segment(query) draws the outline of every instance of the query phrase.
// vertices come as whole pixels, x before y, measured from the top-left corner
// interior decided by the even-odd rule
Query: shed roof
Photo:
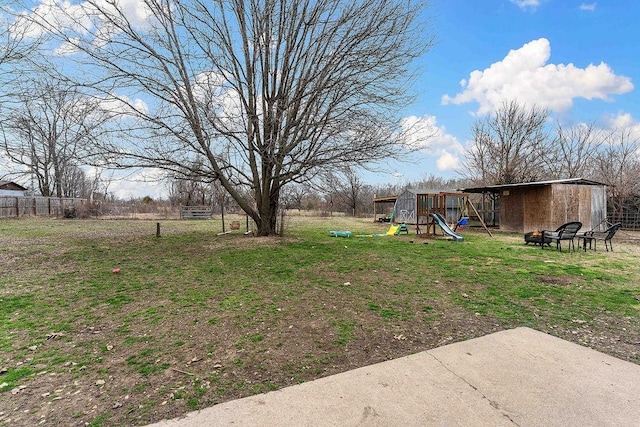
[[[404,191],[417,195],[418,194],[437,194],[451,192],[454,190],[433,189],[415,188],[409,188]]]
[[[547,186],[555,184],[593,185],[598,185],[603,186],[607,184],[582,178],[572,178],[570,179],[565,179],[542,181],[511,184],[506,184],[466,188],[462,189],[462,191],[470,193],[477,193],[490,192],[497,193],[505,189],[534,187]]]
[[[26,188],[14,182],[10,181],[8,181],[0,180],[0,189],[9,190],[24,191],[28,190]]]
[[[375,202],[373,203],[395,203],[398,197],[397,195],[389,195],[391,196],[374,197],[373,201]]]

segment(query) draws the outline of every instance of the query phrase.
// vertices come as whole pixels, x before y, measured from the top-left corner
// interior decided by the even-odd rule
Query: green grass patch
[[[4,374],[0,375],[0,384],[7,384],[0,388],[0,392],[5,392],[14,388],[19,385],[20,380],[31,376],[36,372],[32,369],[27,367],[23,367],[19,368],[11,368],[7,370]]]
[[[433,347],[440,344],[518,326],[529,326],[638,363],[625,342],[636,342],[640,333],[640,271],[637,246],[615,242],[615,252],[561,252],[524,246],[520,235],[498,234],[492,239],[486,233],[464,230],[464,243],[430,239],[426,245],[414,235],[366,239],[329,237],[328,230],[341,229],[364,234],[385,232],[388,225],[374,223],[369,219],[292,217],[287,236],[256,240],[236,232],[219,237],[220,221],[162,221],[163,238],[155,239],[155,221],[38,221],[29,219],[2,222],[3,237],[20,240],[20,244],[0,247],[0,348],[7,371],[0,375],[1,392],[29,383],[46,369],[52,390],[63,389],[75,392],[70,384],[92,382],[96,376],[113,377],[95,401],[98,408],[92,415],[69,412],[67,419],[104,426],[152,423],[156,409],[173,405],[183,411],[270,390]],[[0,399],[0,411],[8,413],[20,404]],[[110,408],[114,401],[125,405],[120,409]],[[10,398],[26,399],[21,393]]]
[[[336,338],[334,341],[335,344],[341,346],[345,346],[355,338],[355,331],[356,325],[354,321],[341,319],[332,321],[332,323],[336,331]]]

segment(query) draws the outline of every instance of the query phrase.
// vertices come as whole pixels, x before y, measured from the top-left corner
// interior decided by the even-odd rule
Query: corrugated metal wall
[[[606,220],[607,208],[607,203],[606,186],[591,186],[591,224],[590,228],[598,229],[602,231],[607,228]]]

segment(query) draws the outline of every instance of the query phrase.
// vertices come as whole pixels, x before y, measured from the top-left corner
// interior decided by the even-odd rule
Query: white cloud
[[[619,113],[608,121],[608,125],[610,129],[619,131],[628,132],[630,137],[635,140],[640,140],[640,123],[633,118],[630,113]]]
[[[11,31],[17,34],[23,34],[29,37],[37,37],[43,34],[44,29],[41,25],[36,25],[33,21],[39,21],[38,17],[46,17],[49,29],[53,31],[65,28],[81,34],[86,34],[88,29],[92,27],[91,19],[84,4],[72,4],[68,1],[48,0],[41,0],[40,3],[28,12],[24,12],[18,16],[12,26]]]
[[[100,103],[101,108],[115,115],[135,116],[137,114],[148,114],[149,109],[146,103],[139,98],[132,99],[124,95],[114,95],[110,98],[101,100]]]
[[[54,50],[54,55],[58,56],[62,56],[69,55],[76,53],[79,51],[78,47],[80,40],[79,38],[72,38],[67,42],[63,43]]]
[[[16,34],[24,34],[29,37],[37,37],[43,34],[45,28],[51,32],[64,32],[70,34],[88,35],[93,32],[100,38],[114,34],[114,28],[103,19],[99,10],[114,11],[114,4],[123,14],[133,27],[140,28],[147,26],[152,14],[144,0],[96,0],[94,5],[86,1],[75,4],[67,0],[42,0],[29,11],[24,11],[13,23],[12,32]],[[55,52],[59,54],[69,54],[76,51],[73,45],[59,47]],[[36,25],[33,21],[40,21],[44,26]]]
[[[401,126],[406,135],[405,140],[405,144],[409,147],[419,150],[427,154],[437,156],[436,164],[440,171],[455,169],[460,165],[460,157],[464,152],[464,147],[460,144],[455,136],[448,134],[445,127],[438,125],[436,117],[426,115],[422,117],[412,116],[406,117],[401,120]]]
[[[452,97],[446,94],[442,98],[442,104],[462,104],[472,102],[479,103],[478,114],[485,114],[496,110],[504,101],[515,100],[525,104],[532,104],[558,112],[564,111],[572,107],[574,98],[595,99],[610,101],[610,95],[631,92],[634,87],[630,78],[616,75],[604,61],[598,65],[591,64],[584,68],[579,68],[572,64],[547,64],[551,52],[549,40],[542,38],[530,42],[515,50],[511,50],[504,59],[493,64],[483,71],[477,70],[471,72],[469,79],[460,81],[463,91]]]
[[[449,170],[454,170],[459,168],[461,164],[459,157],[453,154],[443,150],[439,158],[436,163],[438,168],[440,171]]]
[[[529,8],[535,9],[536,8],[540,5],[541,1],[539,0],[510,0],[511,2],[512,3],[516,5],[523,10]]]
[[[596,2],[588,4],[586,3],[582,3],[579,7],[580,10],[587,11],[591,11],[591,12],[595,11],[597,4]]]
[[[144,169],[126,173],[128,175],[113,175],[112,180],[108,188],[109,194],[113,194],[117,198],[122,199],[141,198],[145,196],[149,196],[155,199],[166,197],[167,191],[165,183],[162,179],[166,176],[166,173],[158,169]]]

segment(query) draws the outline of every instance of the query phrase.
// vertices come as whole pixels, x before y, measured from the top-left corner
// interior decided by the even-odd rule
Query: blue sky
[[[640,26],[636,20],[640,15],[640,2],[610,0],[597,2],[565,0],[435,0],[426,12],[437,43],[417,64],[419,73],[415,85],[417,100],[407,111],[407,116],[415,116],[412,123],[423,123],[426,131],[438,131],[438,136],[428,141],[426,149],[412,157],[416,163],[395,165],[397,181],[412,181],[431,174],[447,177],[457,177],[456,171],[471,137],[471,125],[505,100],[516,99],[525,104],[532,104],[549,109],[553,117],[567,124],[594,121],[603,128],[631,126],[640,137],[637,85],[640,80]],[[366,179],[375,182],[389,180],[390,176],[366,174]]]
[[[405,157],[404,162],[392,162],[387,173],[365,173],[363,179],[370,184],[413,182],[429,175],[455,177],[470,142],[472,123],[494,110],[504,101],[515,99],[524,104],[531,104],[550,109],[553,118],[561,120],[565,125],[583,122],[595,122],[603,129],[629,127],[640,137],[640,113],[636,86],[640,80],[640,31],[637,19],[640,15],[640,1],[630,0],[583,1],[565,0],[431,0],[423,18],[429,21],[427,29],[435,38],[434,46],[415,63],[416,75],[413,88],[416,98],[414,103],[405,109],[403,124],[435,136],[422,143],[420,151]],[[113,181],[109,189],[120,197],[162,196],[165,184],[141,182],[158,176],[152,171],[128,173],[126,180]],[[118,0],[134,12],[139,8],[140,0]],[[33,2],[61,7],[71,4],[55,0],[37,0]]]

